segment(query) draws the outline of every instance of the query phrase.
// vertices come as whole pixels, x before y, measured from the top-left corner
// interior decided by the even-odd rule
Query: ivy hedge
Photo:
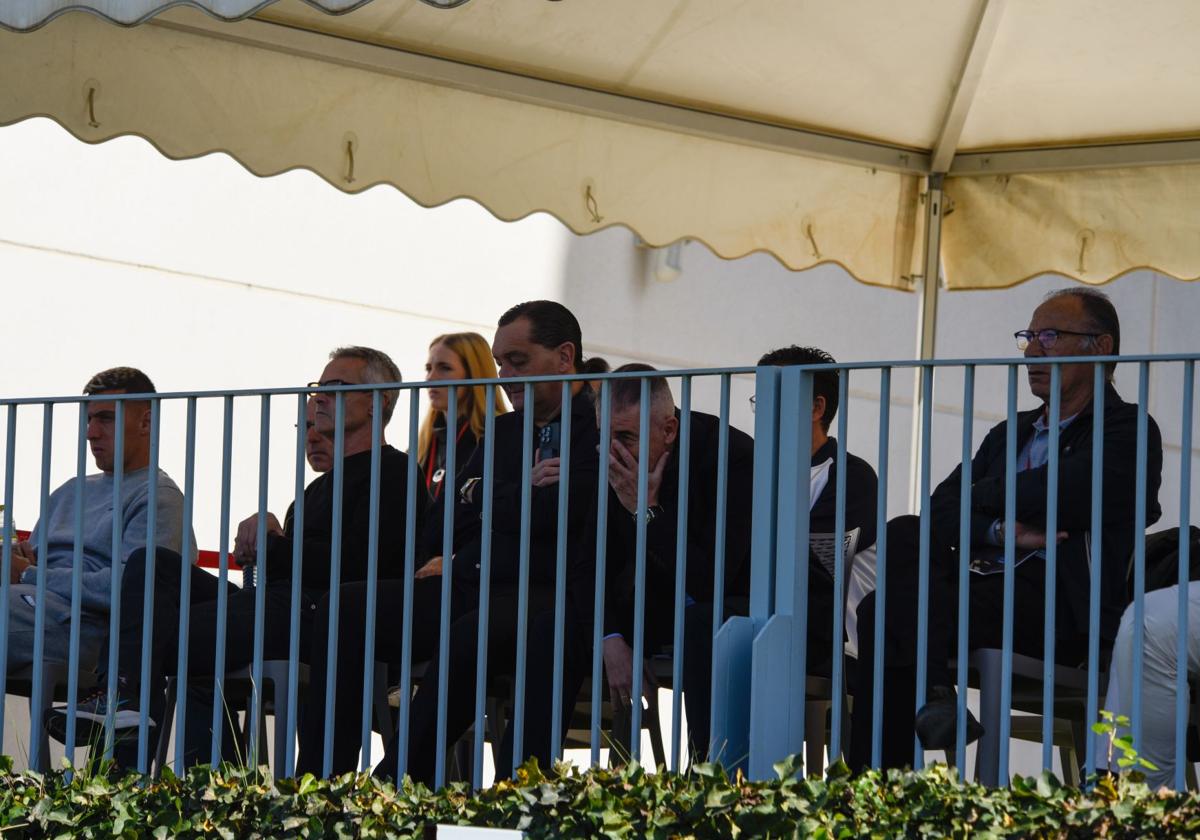
[[[779,763],[777,780],[759,783],[728,775],[717,765],[702,765],[683,775],[647,772],[637,766],[581,772],[564,766],[547,775],[529,763],[514,781],[503,781],[474,795],[460,784],[435,792],[409,781],[398,787],[359,773],[324,782],[311,776],[275,782],[262,770],[194,768],[187,776],[148,781],[133,774],[112,781],[106,775],[13,773],[10,759],[0,757],[0,836],[9,837],[95,838],[186,837],[253,838],[423,838],[427,825],[446,824],[518,828],[532,838],[555,837],[654,838],[849,837],[1195,837],[1200,835],[1200,797],[1148,790],[1136,774],[1101,779],[1087,792],[1062,786],[1052,775],[1015,779],[1009,788],[991,789],[958,781],[953,772],[940,764],[919,772],[874,772],[853,778],[840,767],[826,780],[798,778],[795,760]]]

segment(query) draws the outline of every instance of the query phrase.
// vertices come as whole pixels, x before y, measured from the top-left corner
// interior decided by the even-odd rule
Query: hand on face
[[[610,446],[609,461],[609,484],[626,510],[633,514],[637,511],[638,489],[638,460],[621,441],[613,439]],[[658,505],[658,498],[670,450],[664,450],[648,473],[647,490],[647,506]]]

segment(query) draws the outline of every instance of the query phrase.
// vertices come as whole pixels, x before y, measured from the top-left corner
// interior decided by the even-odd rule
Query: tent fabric
[[[176,159],[223,150],[260,176],[306,167],[348,193],[390,183],[426,206],[470,196],[504,220],[547,211],[581,234],[623,223],[656,247],[683,238],[698,239],[726,258],[766,250],[794,270],[835,262],[861,281],[908,290],[921,268],[922,170],[906,166],[900,172],[658,126],[529,99],[510,91],[474,90],[334,57],[342,44],[412,54],[647,102],[926,154],[940,141],[983,9],[1002,14],[953,147],[961,153],[1200,138],[1200,54],[1191,35],[1200,29],[1200,4],[1187,0],[1132,4],[1125,0],[922,0],[854,3],[702,0],[608,0],[604,3],[475,2],[447,11],[413,0],[32,0],[1,4],[0,125],[47,115],[87,142],[139,134]],[[998,288],[1050,270],[1096,284],[1142,266],[1185,279],[1200,276],[1197,239],[1185,226],[1198,216],[1194,164],[1001,176],[950,172],[944,189],[953,206],[941,233],[946,283],[950,288]],[[271,48],[241,35],[251,25],[318,37],[330,45],[329,54]],[[220,23],[220,38],[188,23],[249,16],[255,21]]]
[[[943,219],[942,259],[949,288],[992,288],[1015,285],[1040,274],[1053,272],[1089,284],[1102,284],[1136,269],[1149,269],[1180,280],[1200,280],[1200,165],[1167,166],[947,179],[944,189],[953,206]]]
[[[3,36],[0,52],[0,125],[34,115],[51,116],[83,141],[96,142],[128,134],[144,137],[170,158],[188,158],[223,150],[259,176],[306,167],[347,193],[390,183],[426,207],[469,196],[503,219],[514,220],[538,211],[550,212],[577,233],[589,233],[620,222],[632,228],[650,245],[663,246],[684,237],[702,241],[723,257],[733,258],[764,249],[795,270],[835,261],[861,281],[904,289],[911,284],[918,178],[715,141],[447,88],[153,26],[124,31],[89,15],[71,15],[29,34]]]

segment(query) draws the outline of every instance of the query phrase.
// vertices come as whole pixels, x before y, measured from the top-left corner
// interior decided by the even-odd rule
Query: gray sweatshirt
[[[113,475],[102,473],[85,476],[83,492],[82,566],[81,608],[86,613],[105,616],[109,611],[111,591],[113,505]],[[44,530],[47,542],[45,556],[38,556],[37,563],[45,566],[47,589],[65,599],[70,600],[75,537],[75,495],[77,479],[73,477],[53,492],[30,536],[30,542],[36,550]],[[123,474],[121,491],[122,525],[120,560],[124,564],[135,550],[146,546],[148,502],[148,467]],[[158,470],[156,545],[181,552],[182,535],[183,494],[165,471]],[[31,565],[21,576],[21,583],[36,584],[37,568]],[[197,546],[193,533],[191,543],[193,554]]]

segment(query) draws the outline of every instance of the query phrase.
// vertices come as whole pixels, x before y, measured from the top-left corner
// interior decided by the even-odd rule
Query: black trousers
[[[336,775],[355,770],[361,745],[362,695],[366,672],[365,660],[367,583],[358,582],[341,586],[340,596],[334,692],[334,712],[329,722],[333,728],[332,773]],[[312,648],[310,659],[310,684],[299,730],[300,750],[297,765],[297,775],[307,772],[320,776],[323,769],[328,653],[327,641],[323,640]],[[416,579],[413,583],[413,600],[411,662],[417,663],[428,660],[436,654],[440,628],[442,576]],[[402,580],[379,580],[374,627],[375,660],[399,666],[401,660],[404,584]],[[330,598],[327,594],[316,610],[315,626],[324,627],[329,623]],[[385,739],[393,734],[385,731]]]
[[[408,774],[414,779],[433,785],[437,755],[437,727],[439,706],[445,706],[448,746],[456,742],[474,723],[478,629],[481,615],[474,608],[452,622],[450,634],[447,697],[439,697],[437,678],[439,663],[438,651],[434,653],[412,703],[408,750]],[[554,666],[554,590],[531,586],[529,598],[522,757],[536,757],[543,768],[550,766],[553,670]],[[518,629],[518,599],[516,591],[506,588],[493,591],[490,598],[487,644],[487,673],[490,684],[500,677],[514,678]],[[588,658],[568,618],[564,655],[562,735],[566,731]],[[388,779],[395,775],[398,757],[398,735],[392,738],[375,774]],[[501,745],[497,777],[504,778],[511,768],[513,728],[510,722]]]
[[[189,598],[187,724],[184,734],[188,764],[209,761],[213,702],[225,703],[225,699],[212,697],[216,655],[218,578],[190,565],[191,594]],[[170,723],[163,721],[165,677],[176,674],[181,616],[181,557],[176,553],[159,547],[155,556],[150,644],[150,717],[158,724]],[[143,600],[148,574],[144,549],[132,554],[123,571],[121,594],[121,623],[118,643],[118,671],[136,697],[140,685],[143,636]],[[228,587],[225,650],[225,674],[247,667],[253,660],[256,591],[252,588]],[[287,659],[289,651],[291,619],[291,581],[283,580],[265,586],[263,659]],[[301,660],[305,660],[315,604],[307,594],[302,599],[300,616]],[[228,729],[222,739],[223,757],[235,761],[239,759],[236,743]],[[136,757],[136,745],[124,744],[118,757],[120,763]],[[107,652],[101,658],[102,667],[107,664]],[[228,725],[229,714],[221,715]]]
[[[901,516],[887,523],[887,570],[885,614],[881,761],[884,768],[909,766],[913,759],[917,648],[919,517]],[[928,615],[928,651],[927,686],[955,684],[949,664],[957,645],[958,557],[948,540],[931,537]],[[849,763],[856,772],[870,766],[873,714],[876,593],[869,593],[858,606],[859,660],[853,689],[854,705]],[[1044,651],[1045,567],[1042,561],[1032,558],[1016,568],[1014,575],[1013,651],[1040,659]],[[1004,574],[984,575],[970,574],[968,598],[969,610],[968,649],[1002,647]],[[1086,650],[1086,636],[1077,629],[1062,598],[1057,605],[1056,659],[1061,663],[1078,664]]]

